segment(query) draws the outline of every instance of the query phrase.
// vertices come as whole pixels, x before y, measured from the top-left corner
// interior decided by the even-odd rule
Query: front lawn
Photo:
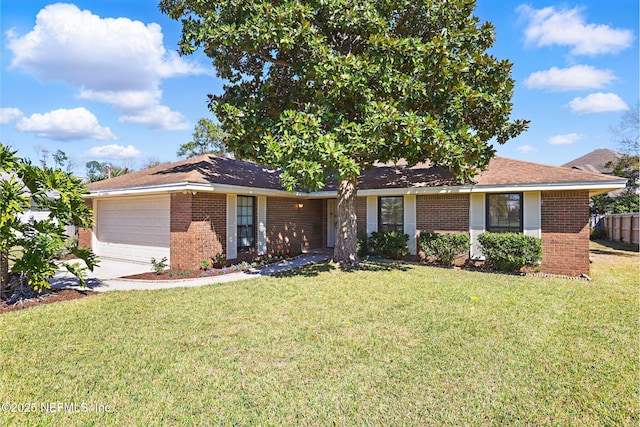
[[[325,263],[282,277],[194,288],[157,291],[110,292],[96,297],[36,307],[0,316],[1,345],[0,356],[0,425],[345,425],[639,425],[638,354],[640,308],[638,302],[640,269],[638,254],[613,250],[596,244],[597,256],[592,267],[592,281],[502,275],[420,266],[369,263],[364,271],[342,272]],[[5,412],[23,405],[34,403],[35,413]],[[93,404],[111,412],[95,412]]]

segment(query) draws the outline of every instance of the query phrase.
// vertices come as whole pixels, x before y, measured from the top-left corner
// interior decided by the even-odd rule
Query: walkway
[[[238,272],[223,275],[189,279],[155,281],[143,280],[125,279],[121,277],[150,271],[150,265],[144,264],[104,259],[100,260],[100,266],[88,273],[87,288],[96,291],[135,290],[146,290],[165,289],[183,287],[192,287],[236,281],[248,280],[270,275],[297,268],[310,264],[323,262],[331,259],[331,255],[325,252],[319,252],[303,254],[291,259],[278,262],[264,267]],[[65,270],[60,270],[51,281],[52,288],[80,288],[78,280]]]

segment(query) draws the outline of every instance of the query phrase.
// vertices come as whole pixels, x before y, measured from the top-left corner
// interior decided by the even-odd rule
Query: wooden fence
[[[604,227],[607,233],[607,239],[636,244],[640,244],[640,213],[632,213],[630,214],[611,214],[605,215],[603,219],[604,223]]]

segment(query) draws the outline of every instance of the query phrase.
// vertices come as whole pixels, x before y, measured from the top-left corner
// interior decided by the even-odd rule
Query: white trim
[[[226,255],[226,259],[237,259],[237,194],[227,194],[226,200],[227,202],[227,222]]]
[[[262,255],[266,254],[267,250],[267,238],[266,234],[267,230],[266,222],[267,214],[267,196],[257,196],[257,207],[258,237],[258,242],[257,251],[258,255]]]
[[[335,247],[335,243],[337,230],[337,223],[336,200],[334,199],[328,199],[327,202],[327,247]]]
[[[371,233],[378,231],[378,197],[374,196],[368,196],[366,199],[366,229],[367,235],[371,235]]]
[[[561,182],[522,184],[474,185],[434,187],[424,187],[402,188],[358,190],[358,196],[392,196],[434,194],[479,193],[510,192],[541,191],[557,191],[590,190],[590,196],[626,187],[626,180],[615,180],[592,182],[577,182],[565,183]],[[265,189],[231,185],[209,184],[182,182],[183,183],[166,184],[144,187],[135,187],[120,189],[92,190],[87,197],[97,198],[170,192],[205,192],[226,193],[303,198],[336,198],[337,191],[301,192],[290,192],[282,190]]]
[[[261,188],[231,185],[221,184],[210,184],[198,183],[183,182],[176,183],[147,186],[98,190],[90,191],[89,196],[95,198],[147,194],[154,193],[191,192],[226,193],[243,194],[253,196],[263,195],[268,196],[307,198],[314,195],[314,193],[304,192],[291,192],[284,190],[265,189]]]
[[[541,192],[523,192],[523,205],[522,207],[523,211],[523,234],[526,235],[541,238]]]
[[[93,225],[91,228],[91,250],[94,251],[97,247],[98,242],[97,237],[98,228],[100,225],[97,220],[97,212],[98,208],[99,200],[94,200],[92,203],[92,213]]]
[[[404,220],[404,233],[409,235],[408,246],[410,254],[415,255],[417,254],[417,240],[416,217],[416,195],[404,195],[404,205],[403,209],[404,215],[403,222]]]
[[[471,259],[484,260],[484,254],[482,253],[480,245],[477,237],[485,231],[485,218],[486,212],[485,203],[485,194],[470,194],[469,221],[469,230],[471,242],[470,257]]]

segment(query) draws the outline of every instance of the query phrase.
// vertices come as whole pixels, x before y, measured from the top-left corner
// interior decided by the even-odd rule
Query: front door
[[[336,210],[337,206],[336,199],[327,199],[327,247],[335,247],[335,242],[337,226],[337,212]]]

